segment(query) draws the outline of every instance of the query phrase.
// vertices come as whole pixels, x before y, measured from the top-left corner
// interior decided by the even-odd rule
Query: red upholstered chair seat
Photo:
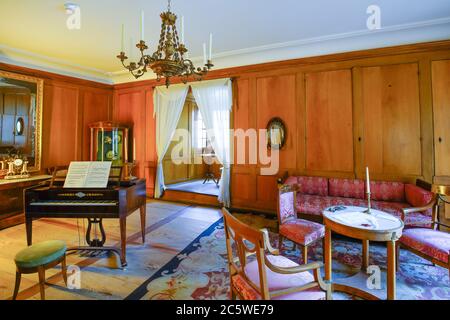
[[[275,273],[266,267],[266,271],[268,287],[270,292],[302,286],[315,281],[311,273],[307,272],[298,273],[289,275],[285,274]],[[273,297],[273,300],[316,300],[325,299],[325,294],[319,287],[315,287],[308,290],[275,297]],[[237,274],[231,280],[234,287],[245,300],[260,300],[261,298],[259,294],[241,275]],[[246,276],[251,283],[258,288],[260,282],[259,277],[258,264],[256,260],[246,264],[245,271]],[[298,264],[282,256],[267,255],[267,259],[274,265],[280,267],[296,267]]]
[[[279,232],[282,236],[292,240],[296,243],[306,246],[324,237],[325,233],[325,227],[320,224],[306,220],[300,219],[296,219],[283,223],[285,224],[280,225]]]
[[[438,231],[433,229],[421,228],[415,228],[413,229],[408,229],[404,231],[400,239],[400,243],[405,245],[411,248],[428,256],[448,264],[449,253],[450,251],[450,234],[445,232]]]

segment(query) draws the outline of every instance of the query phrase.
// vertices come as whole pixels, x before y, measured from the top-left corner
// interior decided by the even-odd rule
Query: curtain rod
[[[222,79],[229,78],[232,82],[237,80],[239,77],[240,76],[235,76],[233,77],[217,78],[216,79],[204,80],[205,81],[211,81],[218,80]],[[155,89],[156,87],[160,87],[165,86],[165,84],[161,84],[159,85],[155,85],[150,88]],[[190,82],[191,83],[195,81],[191,81],[187,83],[188,86]]]

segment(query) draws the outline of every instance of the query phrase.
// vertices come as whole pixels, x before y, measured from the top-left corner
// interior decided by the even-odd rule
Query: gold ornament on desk
[[[30,177],[30,175],[28,171],[28,163],[29,163],[26,157],[23,157],[23,159],[20,155],[16,155],[6,160],[7,167],[7,172],[4,178],[5,179],[7,180],[22,179]]]

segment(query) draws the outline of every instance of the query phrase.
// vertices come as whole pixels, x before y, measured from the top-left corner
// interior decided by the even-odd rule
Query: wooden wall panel
[[[232,180],[232,191],[231,195],[233,200],[241,203],[245,207],[252,207],[252,203],[256,200],[255,179],[253,175],[249,174],[235,173]]]
[[[257,120],[256,129],[266,129],[267,125],[272,118],[277,117],[281,118],[285,123],[287,130],[287,137],[286,144],[280,152],[280,168],[296,168],[297,162],[297,142],[296,135],[297,131],[296,84],[296,74],[285,75],[270,77],[262,77],[257,79],[257,115],[256,113]]]
[[[450,60],[444,60],[440,61],[432,61],[433,103],[434,113],[435,161],[435,175],[439,177],[445,176],[450,178]]]
[[[340,70],[336,71],[320,72],[306,74],[306,112],[307,116],[306,125],[306,166],[309,171],[347,172],[353,172],[354,167],[353,158],[352,93],[352,79],[350,70]]]
[[[155,141],[155,121],[153,115],[153,92],[152,88],[146,86],[144,87],[138,87],[130,89],[118,90],[114,91],[113,116],[113,120],[122,123],[127,124],[133,127],[132,132],[132,140],[135,139],[136,151],[136,158],[137,166],[134,173],[139,177],[147,179],[147,196],[153,196],[154,188],[154,184],[157,161]]]
[[[418,65],[414,63],[396,65],[362,68],[362,91],[364,122],[364,164],[370,167],[371,171],[380,178],[394,178],[407,175],[420,177],[422,174],[420,104],[419,96]]]
[[[94,91],[84,91],[82,94],[82,121],[83,125],[82,150],[82,160],[90,160],[90,131],[88,125],[100,121],[104,121],[111,120],[112,115],[111,112],[112,101],[110,92]]]
[[[277,176],[265,176],[257,175],[257,200],[260,206],[269,210],[272,211],[276,210],[277,190]]]
[[[71,161],[80,160],[81,135],[80,134],[78,101],[79,97],[79,88],[61,84],[59,85],[45,85],[44,90],[43,130],[42,145],[43,150],[42,155],[42,164],[43,168],[49,168],[55,166],[59,166],[68,165]]]

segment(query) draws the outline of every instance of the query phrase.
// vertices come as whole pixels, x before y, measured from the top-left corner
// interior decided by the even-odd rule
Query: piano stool
[[[38,273],[41,298],[41,300],[45,300],[45,270],[52,268],[61,263],[62,267],[62,273],[65,284],[67,285],[66,254],[67,247],[63,241],[55,240],[41,242],[26,248],[17,253],[15,257],[16,271],[16,278],[14,292],[12,300],[16,300],[19,290],[21,279],[21,275],[24,274]]]

